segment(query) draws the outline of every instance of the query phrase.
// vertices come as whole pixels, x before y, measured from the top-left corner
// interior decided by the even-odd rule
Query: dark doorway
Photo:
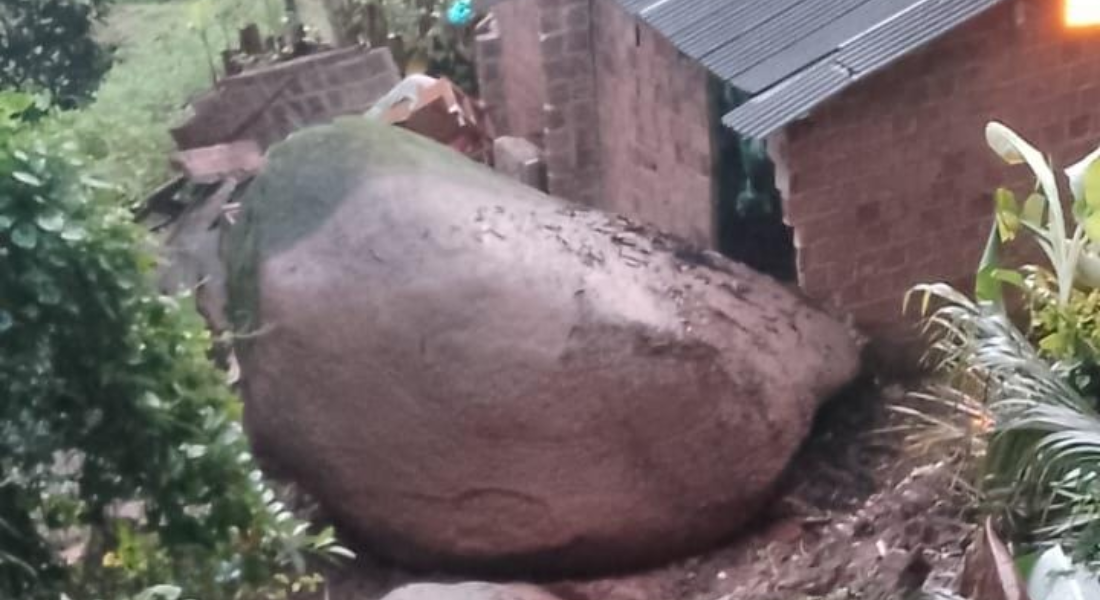
[[[716,238],[719,251],[731,258],[783,281],[793,281],[796,276],[795,253],[792,230],[783,222],[781,197],[775,185],[775,169],[762,140],[743,138],[721,123],[721,117],[744,101],[744,95],[713,76],[709,84],[709,89],[714,165],[714,204]]]

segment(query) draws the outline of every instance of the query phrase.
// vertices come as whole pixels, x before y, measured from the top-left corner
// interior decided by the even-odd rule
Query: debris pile
[[[254,141],[265,149],[301,128],[330,121],[337,116],[363,113],[400,81],[399,73],[387,48],[368,50],[357,46],[317,53],[221,79],[214,88],[191,102],[192,117],[171,131],[178,148],[184,150],[248,140]]]
[[[477,103],[446,78],[437,79],[423,75],[412,75],[396,86],[367,112],[367,116],[388,124],[399,126],[448,146],[479,162],[492,163],[492,136],[483,112]]]

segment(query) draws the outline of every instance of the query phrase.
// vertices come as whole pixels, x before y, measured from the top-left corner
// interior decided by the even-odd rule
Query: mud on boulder
[[[590,573],[655,563],[721,542],[750,521],[805,436],[818,405],[857,375],[858,347],[847,328],[804,302],[775,281],[712,253],[689,250],[674,240],[618,217],[565,202],[512,182],[430,141],[358,118],[300,132],[270,152],[267,168],[250,187],[229,247],[230,295],[246,403],[246,425],[258,454],[317,497],[351,537],[370,551],[415,567],[487,573]]]

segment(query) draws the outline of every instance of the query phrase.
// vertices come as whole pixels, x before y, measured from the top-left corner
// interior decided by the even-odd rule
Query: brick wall
[[[594,206],[601,192],[601,164],[592,33],[592,0],[538,0],[540,9],[538,35],[545,90],[543,109],[544,134],[543,139],[549,193]]]
[[[540,145],[543,134],[543,109],[545,90],[539,42],[539,0],[509,0],[494,5],[492,30],[479,35],[476,43],[480,93],[498,134],[526,138]]]
[[[968,285],[987,235],[991,217],[990,191],[1007,181],[1031,182],[1026,170],[1004,166],[985,146],[983,130],[992,118],[1007,123],[1064,166],[1100,143],[1100,33],[1068,33],[1060,24],[1059,4],[1045,0],[1021,0],[1000,6],[890,68],[849,89],[773,140],[782,173],[787,220],[795,228],[800,284],[808,294],[851,312],[866,332],[899,340],[913,330],[899,314],[904,292],[913,284],[926,281],[948,281]]]
[[[659,225],[663,229],[707,248],[714,244],[714,223],[711,143],[706,71],[699,64],[679,54],[663,37],[625,12],[615,0],[593,0],[593,38],[596,61],[596,91],[603,179],[599,207]]]
[[[499,132],[532,140],[544,149],[547,186],[552,194],[645,220],[705,246],[713,245],[712,173],[706,73],[700,66],[680,56],[669,43],[621,9],[615,0],[511,0],[493,5],[494,28],[478,38],[479,80],[483,99]]]
[[[265,147],[284,138],[296,129],[308,125],[326,122],[339,115],[365,112],[373,103],[398,83],[400,76],[388,49],[367,50],[355,47],[321,53],[222,79],[213,90],[192,102],[194,116],[171,132],[181,150],[243,140],[252,140]]]

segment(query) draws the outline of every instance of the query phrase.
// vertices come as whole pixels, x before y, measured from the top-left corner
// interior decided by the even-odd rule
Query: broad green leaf
[[[11,227],[13,220],[9,217],[5,215],[0,215],[0,232],[5,231]]]
[[[1033,226],[1037,227],[1041,226],[1045,210],[1046,198],[1041,194],[1036,192],[1029,195],[1025,202],[1021,213],[1021,217],[1023,221]]]
[[[25,184],[35,187],[41,187],[43,184],[42,180],[30,173],[23,171],[15,171],[11,174],[13,178]]]
[[[1088,245],[1082,252],[1078,259],[1076,274],[1081,283],[1092,288],[1100,288],[1100,254],[1098,254],[1095,247]]]
[[[57,232],[62,230],[65,225],[65,217],[61,212],[56,210],[37,216],[36,223],[43,231],[52,232]]]
[[[14,118],[26,111],[35,104],[32,96],[18,92],[8,91],[2,91],[0,94],[0,121],[6,121]]]
[[[61,234],[62,239],[69,241],[80,241],[86,239],[87,235],[87,230],[78,225],[72,225],[65,227]]]
[[[1100,210],[1100,160],[1096,160],[1089,165],[1085,172],[1083,190],[1085,203],[1088,208],[1093,211]]]
[[[1021,555],[1016,557],[1015,562],[1015,566],[1025,581],[1029,580],[1041,555],[1041,552],[1032,552],[1030,553]]]
[[[104,190],[115,190],[119,188],[97,178],[89,176],[85,176],[81,178],[81,182],[86,186],[90,188]]]
[[[51,283],[49,283],[41,286],[38,293],[38,299],[42,304],[51,306],[56,305],[61,301],[61,293],[57,286]]]
[[[1100,157],[1100,146],[1081,160],[1065,169],[1066,176],[1070,185],[1070,188],[1076,200],[1083,202],[1085,199],[1087,173]]]
[[[1029,148],[1036,153],[1033,148],[1022,141],[1012,130],[1000,123],[992,122],[987,125],[986,132],[987,143],[1006,163],[1014,165],[1024,163],[1026,159],[1025,154]]]
[[[35,248],[37,244],[38,234],[38,230],[33,224],[24,222],[15,226],[11,233],[11,241],[17,247],[29,250]]]
[[[1025,288],[1025,277],[1018,271],[1011,269],[996,268],[992,270],[991,276],[998,281],[1019,288]]]
[[[333,545],[326,548],[325,551],[330,554],[353,560],[357,557],[356,553],[345,547],[338,545]]]
[[[996,214],[996,221],[1001,240],[1008,243],[1013,240],[1020,226],[1019,205],[1013,192],[1005,188],[998,188],[994,193],[994,199]]]
[[[998,122],[990,122],[986,128],[986,137],[988,145],[1004,160],[1010,164],[1020,164],[1026,162],[1036,176],[1041,191],[1049,201],[1051,216],[1051,236],[1060,245],[1066,236],[1061,203],[1057,182],[1047,160],[1036,149],[1008,127]]]
[[[1006,212],[1019,213],[1019,206],[1014,193],[1009,189],[1001,187],[996,189],[993,196],[995,207],[998,212]]]
[[[1006,211],[996,213],[996,221],[1000,238],[1005,242],[1009,242],[1013,241],[1021,225],[1021,221],[1019,215],[1015,213]]]
[[[975,298],[980,302],[992,302],[999,305],[1003,300],[1003,294],[1000,283],[993,275],[998,268],[999,254],[1001,243],[997,225],[995,223],[991,228],[975,279]],[[921,314],[927,314],[928,295],[926,293]]]
[[[137,596],[137,600],[178,600],[182,594],[182,589],[176,586],[168,585],[158,585],[147,589]]]
[[[975,286],[975,296],[978,301],[985,302],[992,302],[998,304],[1003,303],[1003,292],[1000,281],[994,276],[996,268],[985,268],[979,270],[976,275]]]
[[[197,459],[202,457],[207,453],[207,448],[200,444],[184,444],[180,448],[189,459]]]
[[[1069,341],[1067,336],[1059,331],[1048,335],[1039,341],[1039,345],[1040,349],[1057,356],[1064,354],[1068,347]]]
[[[1083,226],[1086,234],[1091,242],[1096,243],[1100,242],[1100,211],[1099,211],[1092,214],[1085,219]]]

